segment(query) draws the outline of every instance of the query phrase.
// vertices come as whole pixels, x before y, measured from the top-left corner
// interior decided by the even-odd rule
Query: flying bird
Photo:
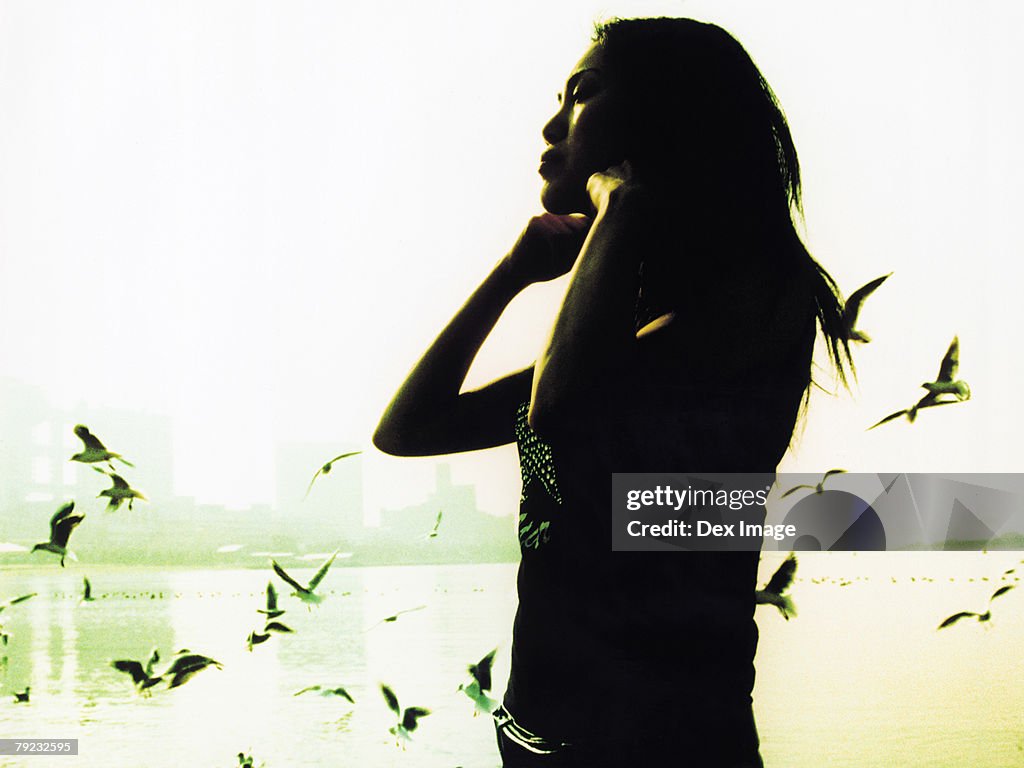
[[[351,703],[355,703],[354,699],[351,695],[345,688],[340,686],[332,688],[319,685],[308,686],[296,692],[293,696],[298,696],[307,692],[319,691],[323,697],[332,696],[336,696],[347,699]]]
[[[129,511],[133,510],[134,499],[149,501],[143,493],[130,487],[128,483],[119,475],[111,471],[107,471],[95,466],[94,470],[109,477],[113,483],[111,487],[100,492],[97,497],[108,497],[110,501],[105,511],[114,512],[127,500]]]
[[[266,615],[268,620],[274,619],[279,617],[285,613],[285,611],[277,608],[277,592],[271,581],[268,581],[266,593],[267,597],[266,604],[266,609],[257,609],[257,612]]]
[[[956,403],[971,399],[970,388],[965,381],[956,379],[959,362],[959,339],[955,335],[941,363],[937,379],[933,382],[926,382],[921,385],[928,392],[917,403],[910,407],[890,414],[872,426],[869,430],[905,415],[909,422],[913,423],[920,409]],[[953,395],[955,400],[940,399],[945,395]]]
[[[171,679],[168,685],[168,690],[181,686],[196,674],[209,666],[214,666],[222,670],[223,665],[211,658],[200,654],[195,654],[183,649],[178,654],[171,666],[162,674],[164,678],[170,677]]]
[[[13,598],[0,604],[0,614],[7,608],[25,601],[37,595],[37,593],[30,593],[14,598]],[[0,644],[7,646],[11,634],[4,631],[2,623],[0,626]],[[6,656],[2,658],[6,661]]]
[[[497,650],[497,647],[483,657],[479,662],[468,666],[468,670],[476,682],[480,684],[481,689],[485,691],[490,690],[492,683],[491,671]]]
[[[33,597],[37,596],[37,593],[30,593],[14,598],[13,598],[0,604],[0,614],[7,608],[25,601]]]
[[[35,544],[31,552],[39,550],[51,552],[60,556],[60,565],[64,568],[64,561],[66,557],[77,561],[77,557],[67,548],[69,537],[76,526],[80,524],[85,517],[84,513],[78,514],[73,513],[75,502],[71,500],[60,507],[50,520],[50,541]]]
[[[924,396],[916,403],[910,407],[890,414],[868,428],[868,431],[905,415],[911,424],[915,421],[918,411],[927,408],[946,405],[956,404],[959,400],[939,400],[933,395],[929,393]]]
[[[341,454],[328,461],[321,467],[317,471],[312,478],[307,489],[304,499],[308,496],[315,482],[320,475],[326,475],[330,473],[334,463],[343,459],[360,454],[362,451],[354,451]]]
[[[78,424],[74,428],[74,433],[84,443],[84,450],[73,455],[69,460],[84,463],[106,462],[114,470],[112,460],[116,459],[130,467],[134,466],[119,454],[109,451],[99,439],[95,437],[85,425]]]
[[[324,598],[320,595],[315,594],[314,590],[322,580],[331,566],[340,550],[336,550],[323,564],[306,586],[301,585],[285,572],[283,568],[275,561],[271,560],[272,568],[283,580],[294,588],[293,594],[309,606],[320,603]]]
[[[489,697],[486,693],[491,687],[492,683],[491,670],[497,649],[495,648],[478,662],[468,666],[468,670],[473,679],[467,684],[460,685],[458,690],[466,694],[474,703],[474,716],[480,713],[491,714],[499,707],[499,702]]]
[[[785,593],[792,583],[797,565],[795,554],[791,553],[775,572],[763,590],[755,590],[755,604],[774,604],[786,620],[797,613],[792,599]]]
[[[366,630],[363,630],[367,632],[379,625],[383,623],[394,623],[401,615],[421,610],[427,607],[424,605],[420,605],[413,608],[401,610],[391,615],[380,620]]]
[[[151,688],[163,680],[163,676],[153,676],[153,668],[160,658],[158,649],[154,648],[145,666],[141,662],[134,660],[116,660],[111,662],[112,667],[131,676],[137,691],[146,696],[151,696]]]
[[[891,272],[871,281],[854,292],[845,303],[842,320],[845,338],[850,341],[868,343],[872,340],[867,334],[855,328],[859,313],[864,301],[892,274]]]
[[[958,401],[970,400],[971,395],[970,388],[965,381],[956,379],[959,363],[959,339],[955,335],[941,363],[938,376],[935,381],[922,383],[922,387],[933,395],[953,394]]]
[[[247,641],[248,650],[251,652],[254,646],[265,642],[270,638],[272,633],[294,633],[292,629],[282,623],[273,621],[266,624],[262,633],[258,633],[254,631],[250,632]]]
[[[831,476],[835,474],[846,473],[846,469],[831,469],[824,474],[821,481],[815,485],[802,484],[795,486],[784,493],[780,498],[784,498],[802,488],[809,488],[814,489],[815,493],[819,494],[823,493],[825,481]]]
[[[430,714],[430,710],[420,707],[409,707],[402,710],[396,695],[391,688],[382,683],[380,687],[388,707],[400,720],[388,730],[396,739],[396,745],[400,744],[404,750],[406,742],[411,741],[411,734],[417,727],[419,719]]]
[[[432,530],[421,537],[422,538],[430,539],[438,537],[439,527],[441,523],[443,515],[443,510],[439,510],[436,517]]]
[[[960,620],[969,617],[977,619],[979,623],[988,622],[991,618],[991,604],[994,599],[1006,593],[1014,588],[1014,585],[1005,585],[1000,587],[993,593],[989,599],[989,604],[985,612],[980,614],[978,613],[965,611],[957,613],[945,619],[936,629],[942,629],[951,626]]]

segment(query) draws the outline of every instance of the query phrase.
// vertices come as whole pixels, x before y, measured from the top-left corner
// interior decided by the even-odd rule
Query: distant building
[[[381,527],[375,530],[372,539],[375,544],[386,549],[396,562],[471,562],[512,561],[518,557],[518,546],[513,522],[509,517],[499,518],[482,512],[477,508],[475,490],[472,485],[456,485],[452,481],[450,464],[438,464],[436,471],[435,489],[422,503],[395,510],[381,510]],[[440,511],[442,515],[436,537],[429,537]]]
[[[170,418],[141,412],[81,406],[67,410],[52,407],[40,389],[9,378],[0,378],[0,541],[28,548],[47,537],[49,518],[64,499],[73,499],[89,519],[75,531],[71,546],[84,562],[138,564],[267,565],[267,552],[352,552],[352,564],[513,561],[518,553],[512,518],[496,518],[479,511],[473,486],[453,483],[449,464],[437,466],[435,488],[422,503],[399,510],[382,510],[380,528],[364,527],[362,455],[336,461],[328,473],[321,472],[310,489],[310,481],[329,459],[355,448],[338,443],[290,442],[275,445],[276,504],[231,510],[174,494],[173,440]],[[89,466],[68,459],[83,448],[72,428],[82,422],[112,451],[123,453],[134,467],[115,462],[115,471],[149,498],[109,514],[104,511],[108,500],[96,496],[112,482]],[[14,549],[3,554],[0,564],[42,563],[47,556]],[[443,515],[436,537],[429,536],[440,511]]]
[[[170,420],[163,416],[131,411],[81,406],[68,411],[52,407],[38,388],[7,378],[0,380],[0,516],[16,521],[22,517],[11,512],[26,504],[35,503],[54,509],[64,499],[75,499],[77,504],[101,510],[105,505],[104,500],[96,500],[100,491],[111,486],[112,481],[94,471],[93,466],[110,471],[107,463],[89,465],[68,460],[83,449],[83,442],[72,432],[76,424],[84,423],[109,450],[121,453],[136,466],[130,468],[115,460],[115,471],[151,499],[170,499],[173,494],[173,450]]]

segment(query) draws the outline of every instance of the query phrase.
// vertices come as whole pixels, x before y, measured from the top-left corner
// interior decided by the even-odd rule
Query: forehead
[[[570,72],[569,78],[585,70],[594,69],[601,69],[603,61],[603,46],[599,43],[593,43],[583,55]]]

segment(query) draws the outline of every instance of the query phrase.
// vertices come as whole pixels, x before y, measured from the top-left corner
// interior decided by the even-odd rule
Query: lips
[[[562,158],[556,152],[550,149],[543,153],[540,159],[539,173],[543,176],[547,170],[549,171],[563,162]]]

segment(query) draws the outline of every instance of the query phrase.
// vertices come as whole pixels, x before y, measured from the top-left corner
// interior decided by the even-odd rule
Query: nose
[[[542,130],[542,137],[549,145],[553,145],[566,137],[568,128],[568,121],[566,117],[564,104],[562,105],[552,118],[545,124]]]

